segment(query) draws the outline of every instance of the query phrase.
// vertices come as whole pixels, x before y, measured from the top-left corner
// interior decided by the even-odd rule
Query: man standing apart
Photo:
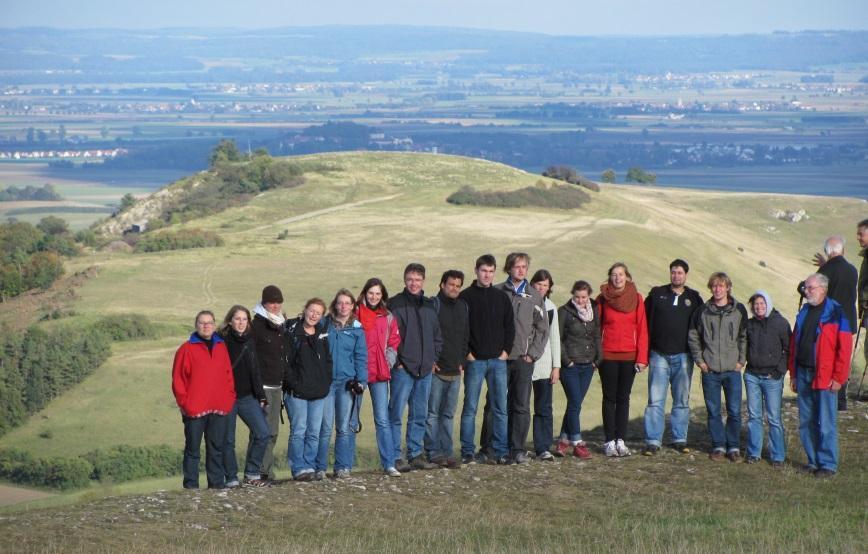
[[[833,476],[838,469],[837,414],[838,391],[848,379],[852,347],[852,335],[845,312],[837,302],[828,296],[829,279],[824,275],[816,273],[806,279],[804,288],[806,303],[798,313],[791,341],[788,364],[792,390],[798,394],[800,437],[807,456],[806,469],[819,478]]]
[[[474,442],[476,417],[483,379],[487,383],[492,409],[492,446],[497,460],[502,463],[509,463],[507,407],[507,359],[513,347],[515,330],[511,300],[504,292],[492,285],[496,268],[496,260],[491,254],[478,257],[475,266],[476,280],[458,296],[467,303],[469,311],[469,348],[464,374],[465,395],[461,418],[460,432],[462,464],[476,463]]]
[[[511,300],[515,329],[513,345],[507,361],[508,377],[508,398],[507,402],[510,454],[514,463],[525,463],[530,460],[524,448],[531,422],[530,409],[530,400],[534,362],[542,356],[548,340],[548,320],[545,308],[544,299],[534,287],[530,286],[527,280],[530,258],[528,254],[521,252],[514,252],[507,255],[504,270],[508,275],[508,279],[498,286]]]
[[[458,297],[464,282],[464,274],[456,270],[448,270],[441,276],[440,291],[433,299],[439,318],[443,347],[434,369],[428,406],[425,446],[429,461],[444,467],[458,467],[458,462],[453,457],[453,419],[457,404],[460,386],[460,380],[468,350],[469,332],[469,312],[466,302]]]
[[[858,279],[858,320],[863,328],[868,329],[868,218],[858,223],[857,230],[857,237],[861,250],[859,254],[862,258]],[[866,367],[868,367],[868,349],[865,345],[868,341],[868,336],[863,344],[863,351]]]
[[[677,452],[688,453],[687,436],[689,420],[689,399],[693,370],[693,363],[687,342],[689,328],[694,312],[702,306],[702,299],[698,292],[686,286],[689,264],[681,258],[670,262],[670,284],[652,288],[645,300],[645,308],[650,340],[650,354],[648,382],[648,402],[644,417],[646,445],[643,455],[652,456],[661,448],[665,422],[664,410],[667,390],[671,385],[672,405],[670,420],[671,445]]]
[[[746,326],[748,318],[745,307],[731,296],[732,282],[725,272],[716,272],[707,280],[712,296],[695,314],[687,338],[693,359],[702,371],[702,385],[708,416],[708,427],[712,442],[711,460],[723,460],[724,456],[734,463],[740,462],[739,442],[740,438],[742,385],[741,371],[746,364]],[[725,429],[722,423],[721,410],[721,388],[725,396],[727,417]]]
[[[427,462],[423,453],[423,445],[431,384],[432,372],[442,350],[442,340],[438,316],[433,301],[424,295],[425,266],[412,262],[404,270],[405,289],[389,301],[389,308],[397,322],[401,339],[397,354],[396,364],[391,373],[389,411],[395,450],[396,469],[405,472],[414,469],[433,469],[439,466]],[[403,412],[409,402],[406,435],[407,462],[401,456],[401,433]]]

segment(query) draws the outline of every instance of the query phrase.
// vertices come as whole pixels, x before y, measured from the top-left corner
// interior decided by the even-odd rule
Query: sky
[[[0,0],[0,27],[41,26],[67,28],[93,28],[106,27],[135,29],[173,27],[221,27],[262,28],[289,26],[398,24],[524,31],[561,35],[676,35],[762,33],[811,29],[868,29],[868,0],[607,0],[372,0],[169,0],[86,0],[82,2],[67,0]]]

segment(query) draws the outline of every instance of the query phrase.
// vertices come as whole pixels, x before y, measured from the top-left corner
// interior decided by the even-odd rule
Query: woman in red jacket
[[[603,419],[606,441],[604,448],[606,456],[629,456],[631,452],[624,443],[629,415],[629,401],[635,373],[643,371],[647,367],[649,351],[647,325],[643,299],[632,281],[632,277],[625,263],[618,262],[611,266],[608,272],[608,281],[601,286],[597,301],[600,309],[603,358],[599,371],[603,392]]]
[[[390,371],[395,362],[400,339],[397,323],[386,307],[388,300],[388,292],[379,278],[371,278],[365,284],[360,294],[357,304],[357,316],[365,332],[368,354],[368,384],[372,401],[377,443],[383,469],[388,476],[400,476],[400,472],[395,468],[393,436],[388,412]]]
[[[232,368],[227,348],[222,338],[215,333],[215,315],[209,311],[202,311],[197,314],[195,322],[196,330],[186,342],[177,350],[173,363],[172,389],[184,423],[185,443],[183,463],[183,488],[195,489],[199,487],[199,478],[200,445],[204,434],[206,442],[206,472],[209,488],[225,488],[225,474],[223,460],[223,451],[227,426],[227,414],[232,411],[236,398]]]

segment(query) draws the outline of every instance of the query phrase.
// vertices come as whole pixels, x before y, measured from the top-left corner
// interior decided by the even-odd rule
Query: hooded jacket
[[[355,379],[364,385],[368,383],[368,355],[364,329],[359,321],[352,314],[345,325],[340,324],[331,316],[326,316],[323,324],[327,326],[329,338],[329,344],[333,367],[333,378],[335,382],[343,382]]]
[[[317,400],[328,396],[332,381],[332,361],[329,345],[329,333],[325,324],[321,323],[317,326],[314,334],[309,335],[305,332],[302,317],[286,321],[288,335],[291,339],[291,344],[286,371],[283,378],[285,393],[304,400]]]
[[[758,291],[754,294],[761,296],[765,299],[767,307],[767,316],[760,319],[755,316],[747,321],[747,372],[757,375],[767,375],[778,380],[786,373],[791,331],[789,323],[773,306],[771,297],[764,291]]]
[[[368,370],[367,383],[373,383],[389,381],[391,377],[391,367],[395,364],[397,357],[397,352],[401,339],[396,319],[383,307],[377,310],[370,310],[363,300],[358,306],[359,322],[372,321],[367,327],[362,323],[364,329],[367,349]]]
[[[282,379],[286,369],[286,359],[290,346],[290,340],[285,331],[285,325],[279,325],[270,320],[262,304],[257,304],[254,308],[254,317],[251,324],[255,339],[256,351],[259,362],[263,385],[271,387],[280,387]]]
[[[746,362],[747,342],[746,330],[748,317],[745,307],[730,296],[725,306],[716,306],[712,297],[695,313],[688,336],[688,342],[693,359],[697,364],[703,360],[712,372],[736,371],[739,363],[743,366]]]
[[[509,296],[513,310],[514,324],[515,328],[513,345],[509,353],[508,359],[514,360],[526,355],[537,361],[544,353],[548,339],[549,323],[545,307],[544,299],[537,290],[525,281],[522,292],[516,292],[516,288],[511,279],[507,279],[507,281],[496,286]]]
[[[431,299],[424,296],[424,292],[418,295],[411,294],[405,288],[401,293],[390,299],[389,307],[398,324],[401,341],[398,351],[396,367],[402,367],[410,374],[418,378],[426,376],[433,371],[433,365],[439,358],[442,348],[442,339],[438,315]]]
[[[845,312],[837,302],[827,297],[824,303],[819,323],[814,333],[815,375],[812,386],[816,391],[829,389],[832,379],[841,384],[846,382],[849,376],[853,337]],[[801,330],[810,305],[804,304],[798,314],[791,337],[788,364],[791,381],[796,379],[796,365],[795,360],[799,345]]]
[[[194,332],[188,341],[181,345],[175,354],[172,375],[172,390],[178,406],[184,416],[191,418],[196,418],[214,413],[226,416],[232,409],[236,399],[232,370],[227,348],[222,338],[216,334],[212,335],[213,341],[211,348]]]
[[[485,360],[498,358],[504,350],[508,356],[513,348],[515,333],[515,325],[512,304],[508,295],[494,285],[486,287],[480,286],[475,279],[472,284],[461,292],[459,297],[467,303],[469,311],[469,324],[470,330],[469,351],[476,360]]]
[[[594,310],[594,318],[588,322],[582,321],[579,316],[578,311],[573,302],[568,300],[558,311],[558,320],[561,343],[561,368],[568,367],[573,364],[583,364],[592,363],[598,368],[602,362],[603,355],[601,339],[599,311],[595,302],[591,302]]]

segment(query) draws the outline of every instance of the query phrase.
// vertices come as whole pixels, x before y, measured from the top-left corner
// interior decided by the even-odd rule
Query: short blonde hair
[[[707,284],[708,289],[711,290],[715,283],[722,282],[726,286],[728,291],[732,289],[732,281],[728,275],[724,272],[714,272],[709,278]]]

